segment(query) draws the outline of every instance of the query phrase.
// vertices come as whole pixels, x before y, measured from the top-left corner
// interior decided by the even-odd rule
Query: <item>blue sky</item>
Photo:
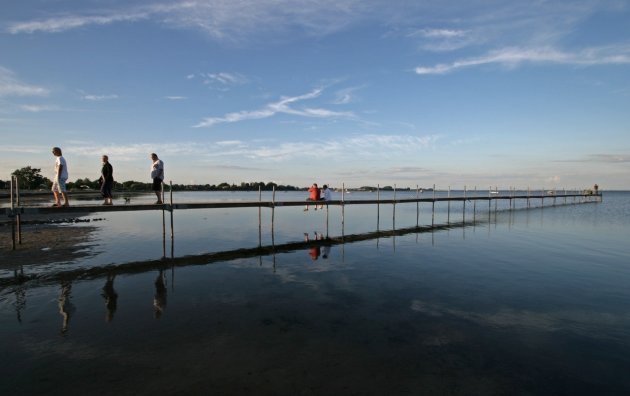
[[[0,175],[5,181],[13,170],[31,164],[50,177],[53,159],[49,148],[60,145],[69,164],[70,180],[99,177],[101,154],[109,154],[118,181],[133,180],[149,181],[149,153],[156,152],[166,163],[166,179],[178,183],[206,183],[263,181],[307,187],[313,182],[335,186],[394,185],[401,187],[477,188],[585,188],[597,182],[603,189],[630,189],[630,1],[527,1],[278,0],[102,1],[27,0],[3,1],[0,24]]]

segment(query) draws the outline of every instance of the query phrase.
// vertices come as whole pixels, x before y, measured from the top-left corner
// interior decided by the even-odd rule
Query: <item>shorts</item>
[[[54,192],[66,193],[66,180],[68,179],[58,179],[54,181],[53,180],[52,191]]]
[[[102,183],[101,188],[101,190],[100,190],[103,197],[104,198],[113,198],[112,196],[113,182],[111,181],[106,182]]]
[[[162,180],[158,178],[155,178],[153,179],[152,190],[158,192],[162,190]]]

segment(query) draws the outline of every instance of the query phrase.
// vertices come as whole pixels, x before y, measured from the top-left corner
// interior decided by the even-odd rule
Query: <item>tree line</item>
[[[289,185],[281,185],[271,182],[242,182],[238,184],[224,182],[217,185],[213,184],[193,185],[175,184],[172,186],[174,191],[257,191],[260,189],[266,191],[270,191],[274,189],[280,191],[297,191],[305,189]],[[21,190],[49,190],[52,186],[52,181],[41,174],[41,169],[28,166],[16,170],[10,175],[18,177],[18,185]],[[117,191],[131,191],[136,192],[151,191],[152,183],[148,183],[130,180],[123,182],[116,182],[114,188]],[[99,179],[91,180],[88,178],[80,178],[75,181],[65,183],[68,190],[100,190],[100,183]],[[6,189],[10,188],[10,181],[0,180],[0,189]]]
[[[290,185],[281,185],[271,182],[242,182],[238,184],[224,182],[217,185],[213,184],[173,184],[173,191],[257,191],[260,189],[264,191],[270,191],[274,189],[278,191],[302,191],[307,189],[307,187],[298,187]],[[52,186],[52,181],[41,174],[41,169],[28,166],[16,170],[10,175],[17,176],[20,190],[49,190]],[[138,192],[151,191],[152,183],[148,183],[130,180],[121,183],[116,181],[114,188],[115,191],[127,191]],[[70,190],[100,190],[100,181],[87,178],[82,179],[80,178],[73,182],[67,182],[66,187]],[[378,187],[370,186],[363,186],[355,190],[376,192]],[[9,189],[11,185],[9,181],[0,180],[0,189]],[[390,191],[395,189],[392,186],[379,187],[383,191]],[[398,187],[398,191],[411,190],[409,187],[403,188]],[[432,192],[431,188],[423,190]]]

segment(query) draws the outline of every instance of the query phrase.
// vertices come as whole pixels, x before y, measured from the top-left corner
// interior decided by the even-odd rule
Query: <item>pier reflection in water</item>
[[[420,394],[579,394],[624,393],[630,390],[626,374],[630,368],[630,307],[628,225],[614,217],[629,215],[626,203],[612,211],[603,206],[569,207],[500,213],[488,223],[441,229],[433,232],[381,233],[347,243],[327,243],[297,223],[291,235],[276,235],[276,240],[303,245],[264,254],[243,254],[227,261],[209,253],[170,260],[137,261],[137,265],[83,268],[75,271],[69,264],[57,273],[22,282],[4,283],[0,300],[0,336],[3,344],[1,394],[103,394],[198,393],[211,391],[217,394]],[[320,249],[315,261],[310,253],[313,247]],[[257,241],[256,222],[252,241]],[[21,276],[28,278],[30,267]]]

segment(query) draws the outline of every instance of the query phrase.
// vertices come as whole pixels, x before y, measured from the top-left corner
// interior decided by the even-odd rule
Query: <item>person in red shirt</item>
[[[308,201],[319,201],[320,199],[320,189],[319,189],[317,184],[313,182],[313,185],[308,189],[309,195],[309,197],[305,200]],[[304,211],[308,211],[308,204],[306,204],[305,207]],[[315,210],[317,210],[317,205],[315,205]]]

